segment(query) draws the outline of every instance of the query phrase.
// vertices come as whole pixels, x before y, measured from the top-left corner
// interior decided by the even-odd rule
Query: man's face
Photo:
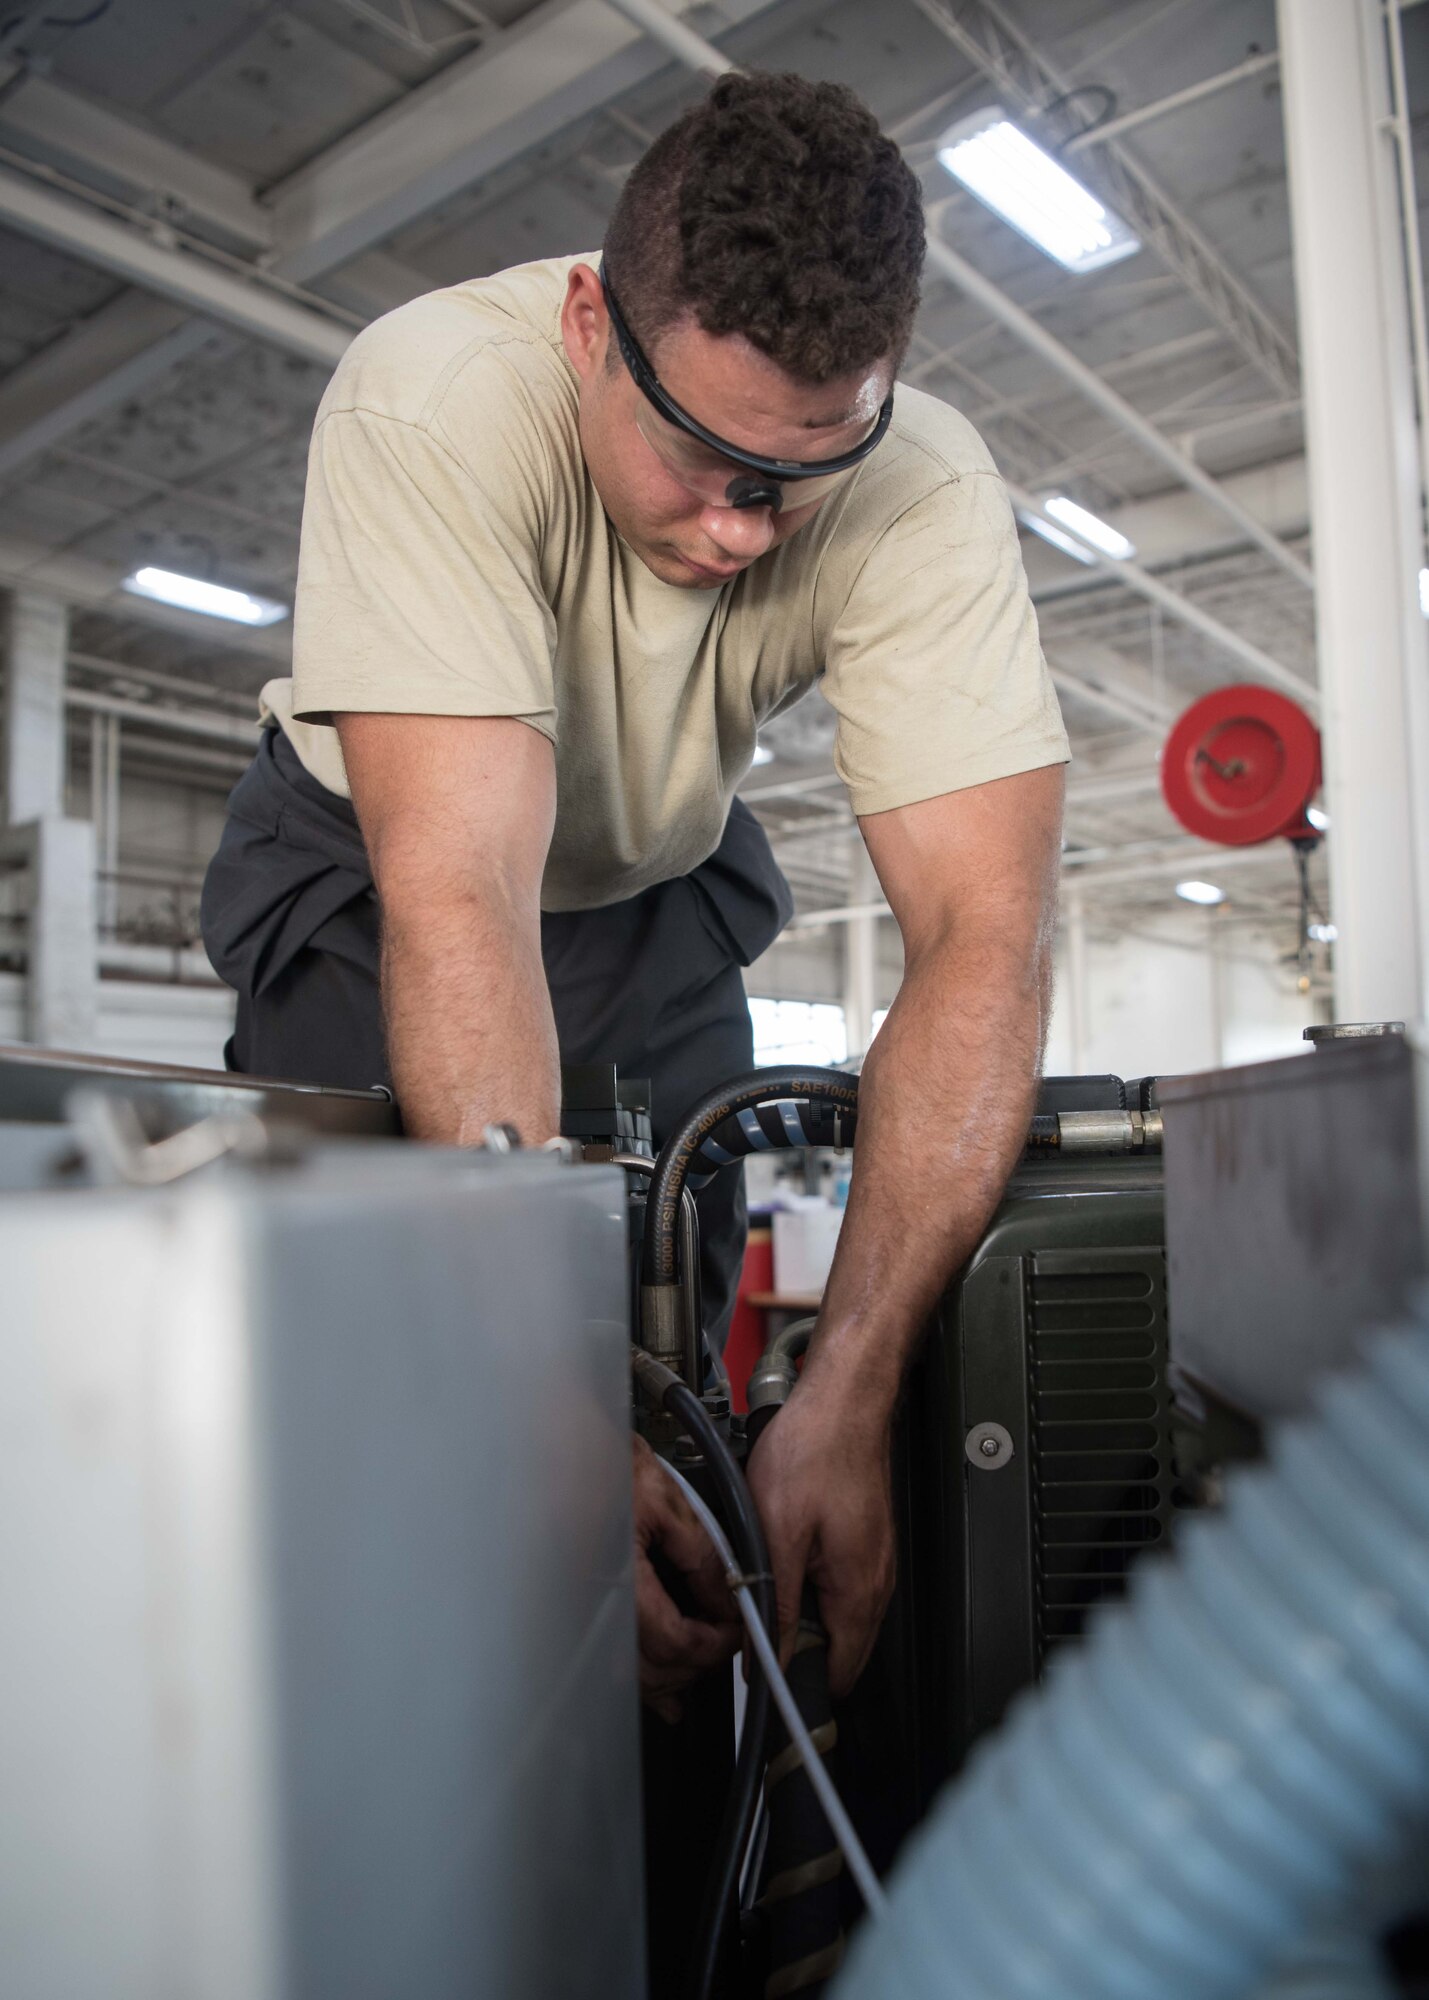
[[[820,503],[798,507],[798,482],[786,484],[783,509],[716,506],[683,485],[643,436],[636,417],[642,394],[620,357],[598,276],[589,266],[577,264],[571,271],[561,324],[566,351],[580,379],[580,432],[583,454],[604,507],[619,534],[656,576],[679,587],[714,590],[811,521]],[[797,382],[740,335],[713,336],[690,319],[665,332],[650,359],[669,395],[709,430],[744,450],[771,458],[812,461],[834,458],[853,449],[867,436],[891,387],[892,369],[887,361],[819,386]]]

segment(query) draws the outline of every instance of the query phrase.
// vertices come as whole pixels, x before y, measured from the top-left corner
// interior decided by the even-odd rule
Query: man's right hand
[[[680,1694],[702,1675],[732,1659],[738,1650],[743,1629],[718,1556],[699,1521],[671,1480],[659,1469],[649,1446],[639,1437],[632,1439],[639,1675],[642,1700],[670,1723],[680,1719]],[[654,1549],[680,1574],[697,1616],[687,1615],[676,1605],[658,1576],[652,1557]]]

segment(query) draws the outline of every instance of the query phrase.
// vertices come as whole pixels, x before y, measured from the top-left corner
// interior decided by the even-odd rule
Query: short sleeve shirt
[[[554,743],[558,807],[541,900],[552,912],[602,906],[694,869],[714,851],[761,726],[818,685],[836,713],[836,766],[858,815],[873,814],[1067,759],[1067,743],[1040,646],[1007,494],[978,435],[949,404],[901,386],[886,439],[801,531],[718,590],[682,589],[658,579],[620,538],[605,514],[579,448],[577,380],[561,345],[559,315],[572,262],[531,264],[419,298],[366,328],[343,358],[320,407],[310,452],[290,680],[270,683],[262,698],[311,774],[335,793],[348,794],[333,714],[348,711],[518,717]]]

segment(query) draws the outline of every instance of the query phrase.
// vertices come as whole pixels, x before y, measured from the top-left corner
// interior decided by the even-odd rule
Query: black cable
[[[690,2000],[709,2000],[732,1918],[736,1912],[740,1865],[749,1840],[763,1780],[771,1701],[767,1680],[756,1659],[750,1658],[744,1725],[691,1955]],[[751,1583],[751,1596],[768,1633],[777,1640],[777,1607],[766,1542],[755,1505],[738,1464],[699,1399],[679,1377],[641,1349],[632,1349],[632,1369],[639,1387],[651,1402],[667,1411],[702,1448],[734,1551]]]
[[[87,13],[77,17],[62,17],[42,16],[32,22],[34,26],[73,30],[91,25],[110,10],[114,0],[97,0],[97,4]],[[27,15],[22,11],[0,24],[0,34],[8,33],[17,26],[27,24]]]
[[[1107,86],[1095,83],[1076,87],[1052,97],[1043,108],[1042,115],[1047,120],[1079,97],[1098,96],[1102,101],[1100,110],[1093,115],[1090,121],[1072,133],[1054,149],[1060,153],[1075,140],[1086,139],[1111,120],[1118,107],[1117,94]]]

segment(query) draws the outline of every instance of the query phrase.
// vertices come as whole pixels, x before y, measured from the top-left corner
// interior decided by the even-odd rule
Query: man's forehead
[[[658,375],[671,394],[711,429],[720,430],[726,422],[824,433],[874,422],[891,385],[892,371],[886,359],[819,385],[796,380],[742,335],[712,335],[688,318],[665,330],[651,359]]]

